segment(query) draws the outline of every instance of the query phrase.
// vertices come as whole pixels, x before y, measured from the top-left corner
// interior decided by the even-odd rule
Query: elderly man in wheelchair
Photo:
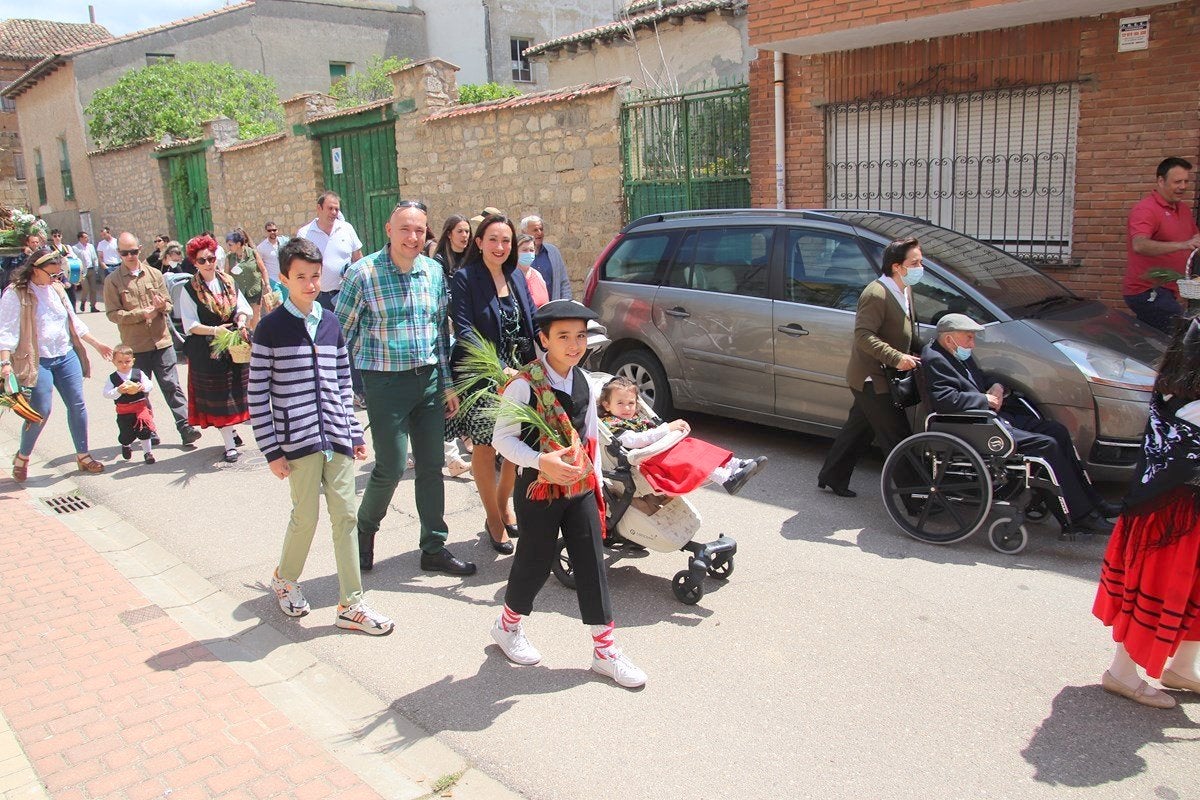
[[[973,358],[976,335],[985,329],[965,314],[950,313],[938,320],[936,337],[922,351],[922,369],[927,399],[933,412],[927,419],[925,432],[907,438],[887,457],[882,480],[885,504],[894,521],[909,534],[924,541],[945,544],[963,540],[980,527],[992,511],[998,512],[988,531],[989,544],[1002,553],[1020,553],[1029,539],[1023,523],[1048,513],[1060,521],[1065,540],[1080,534],[1109,534],[1120,506],[1104,501],[1092,486],[1063,424],[1041,417],[1030,403],[984,375]]]

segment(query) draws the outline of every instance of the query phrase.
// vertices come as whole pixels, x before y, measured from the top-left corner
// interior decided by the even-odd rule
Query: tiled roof
[[[224,153],[236,151],[253,147],[286,138],[286,134],[282,132],[279,133],[269,134],[246,140],[221,148],[220,152]]]
[[[496,110],[514,109],[533,105],[560,101],[612,91],[631,82],[627,77],[616,80],[585,84],[559,89],[521,95],[515,97],[489,101],[468,105],[453,106],[434,113],[426,118],[425,122],[459,117]]]
[[[600,39],[609,40],[625,35],[632,28],[652,25],[664,20],[706,13],[717,10],[744,11],[748,0],[685,0],[658,8],[657,4],[648,2],[631,4],[628,10],[632,12],[645,8],[642,13],[633,13],[622,20],[559,37],[532,46],[524,51],[527,58],[571,45]]]
[[[112,40],[112,34],[102,25],[87,23],[68,23],[37,19],[14,19],[0,20],[0,58],[16,60],[40,60],[46,56],[72,48]]]
[[[305,122],[311,122],[352,115],[375,108],[387,106],[394,102],[394,98],[389,97],[383,99],[364,104],[317,114],[307,118]]]
[[[245,9],[253,6],[254,0],[243,1],[207,12],[173,21],[165,24],[137,31],[115,38],[111,37],[103,41],[87,43],[77,43],[67,47],[51,50],[48,55],[15,80],[2,94],[7,97],[17,97],[41,79],[54,71],[72,57],[113,44],[134,40],[151,34],[174,29],[195,22]]]

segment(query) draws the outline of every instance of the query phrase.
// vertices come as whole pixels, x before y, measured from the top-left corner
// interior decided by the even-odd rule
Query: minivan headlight
[[[1154,369],[1138,361],[1099,345],[1084,343],[1072,340],[1060,340],[1053,343],[1083,374],[1089,382],[1104,385],[1143,391],[1152,391],[1157,375]]]

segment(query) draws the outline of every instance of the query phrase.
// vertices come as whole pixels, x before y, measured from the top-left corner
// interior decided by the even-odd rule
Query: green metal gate
[[[188,152],[167,155],[168,177],[174,212],[176,240],[183,242],[205,231],[212,230],[212,220],[206,166],[205,150],[196,149]]]
[[[658,212],[712,208],[748,207],[750,203],[749,155],[750,151],[748,86],[739,85],[720,89],[705,89],[668,96],[634,96],[622,103],[621,118],[624,192],[627,220]]]
[[[399,198],[399,188],[394,118],[387,108],[382,114],[386,122],[379,125],[380,109],[372,109],[365,118],[340,118],[336,129],[314,129],[321,142],[325,187],[341,196],[342,214],[354,227],[364,244],[363,253],[378,251],[386,242],[385,226]]]

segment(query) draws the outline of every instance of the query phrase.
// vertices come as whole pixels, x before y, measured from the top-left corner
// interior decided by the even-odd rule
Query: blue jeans
[[[62,356],[51,358],[40,358],[37,382],[30,398],[30,404],[43,417],[43,422],[37,425],[25,424],[22,429],[19,452],[23,456],[29,456],[49,417],[52,407],[52,390],[57,390],[67,409],[68,425],[76,454],[88,453],[87,412],[83,394],[83,377],[81,363],[73,350]]]

